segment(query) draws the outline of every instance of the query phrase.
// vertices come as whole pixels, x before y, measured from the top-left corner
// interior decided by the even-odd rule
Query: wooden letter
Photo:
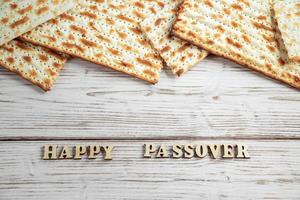
[[[151,154],[155,152],[155,149],[153,144],[144,144],[144,158],[151,158]]]
[[[224,144],[223,147],[223,158],[234,158],[234,150],[233,145],[229,144]]]
[[[98,145],[90,145],[89,148],[89,154],[88,159],[96,159],[96,155],[100,153],[100,146]]]
[[[86,152],[86,147],[81,145],[76,145],[75,150],[75,155],[74,159],[81,159],[82,158],[82,154],[83,156]]]
[[[188,144],[190,145],[185,145],[184,148],[184,157],[187,158],[192,158],[194,155],[194,149],[193,145],[192,145]]]
[[[44,154],[43,159],[46,160],[56,160],[57,158],[57,145],[44,145]]]
[[[59,159],[71,159],[72,158],[72,154],[68,146],[66,145],[64,145],[64,146],[59,157]]]
[[[173,158],[181,158],[183,156],[182,147],[181,145],[175,144],[172,146],[173,154]]]
[[[237,144],[237,154],[236,158],[250,158],[250,156],[248,152],[248,148],[247,145],[243,144]]]
[[[202,158],[206,157],[208,152],[207,145],[204,144],[200,144],[196,146],[195,151],[196,155],[200,158]]]
[[[104,159],[107,160],[112,160],[112,151],[114,147],[114,146],[109,145],[107,146],[103,146],[103,148],[105,152],[105,154]]]
[[[158,150],[156,157],[157,158],[167,158],[168,156],[168,155],[165,145],[161,145]]]
[[[220,145],[214,144],[212,144],[208,146],[209,149],[211,153],[212,157],[212,158],[216,159],[219,151],[220,151]]]

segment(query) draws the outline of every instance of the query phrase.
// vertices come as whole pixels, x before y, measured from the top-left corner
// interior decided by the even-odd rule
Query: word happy
[[[58,145],[46,145],[45,144],[44,149],[43,159],[46,160],[68,159],[80,160],[85,155],[89,159],[96,159],[98,154],[102,153],[103,155],[104,160],[112,160],[112,153],[114,146],[109,145],[105,146],[97,145],[91,145],[85,146],[81,145],[77,145],[74,147],[70,147],[72,146],[65,145],[61,148],[58,148]]]

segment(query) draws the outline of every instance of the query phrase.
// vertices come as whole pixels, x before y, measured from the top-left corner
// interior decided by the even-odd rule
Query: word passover
[[[209,155],[214,159],[218,157],[225,158],[250,158],[248,151],[248,147],[243,144],[232,145],[234,144],[209,144],[211,145],[203,144],[185,144],[187,145],[174,144],[171,148],[167,148],[166,145],[160,145],[156,146],[155,144],[144,144],[144,157],[147,158],[153,158],[151,157],[158,158],[190,158],[194,157],[203,158]]]
[[[168,145],[162,144],[148,144],[144,144],[143,148],[143,152],[144,158],[194,158],[192,157],[201,158],[207,157],[209,156],[214,159],[219,158],[250,158],[248,151],[248,147],[243,144],[187,144],[183,145],[179,144]],[[54,145],[45,145],[43,149],[43,159],[46,160],[69,159],[79,160],[84,157],[88,159],[96,159],[101,153],[104,160],[112,160],[112,151],[114,150],[114,146],[110,145],[86,145],[88,146],[80,145],[70,146],[66,145],[62,146]]]

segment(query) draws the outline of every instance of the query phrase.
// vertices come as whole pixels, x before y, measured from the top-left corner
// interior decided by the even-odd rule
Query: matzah
[[[278,26],[279,29],[284,42],[285,47],[288,53],[288,58],[292,61],[296,61],[300,62],[300,0],[273,0],[273,5],[274,15],[277,22]]]
[[[131,15],[126,3],[122,0],[103,0],[99,1],[87,0],[81,0],[79,4],[73,9],[68,12],[63,14],[59,17],[49,21],[22,36],[24,40],[59,51],[78,57],[85,59],[92,62],[106,66],[153,83],[158,81],[161,69],[163,66],[162,60],[152,47],[140,29],[137,18]]]
[[[0,45],[4,44],[37,26],[65,12],[74,6],[75,6],[76,2],[75,0],[1,0],[0,5]]]
[[[8,69],[9,70],[18,74],[25,79],[31,82],[46,91],[50,90],[54,83],[60,71],[65,63],[67,59],[55,53],[48,49],[33,45],[29,43],[21,41],[15,39],[1,46],[0,47],[0,65]]]
[[[176,37],[170,36],[170,32],[174,22],[176,18],[176,14],[178,7],[182,1],[182,0],[170,1],[165,5],[164,9],[160,10],[156,15],[148,17],[148,18],[141,22],[141,27],[142,29],[153,46],[159,53],[165,62],[171,69],[173,73],[179,76],[187,71],[202,60],[208,55],[207,51],[199,49],[199,48]]]
[[[265,0],[209,0],[186,0],[182,5],[178,14],[177,20],[173,27],[173,34],[213,53],[233,60],[239,63],[247,66],[268,76],[285,82],[297,88],[300,88],[300,63],[288,63],[286,58],[282,52],[276,39],[277,37],[271,13],[271,5],[269,1]]]

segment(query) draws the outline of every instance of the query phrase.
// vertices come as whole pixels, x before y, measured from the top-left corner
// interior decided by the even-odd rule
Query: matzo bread
[[[163,65],[161,58],[151,46],[140,29],[137,18],[130,15],[128,8],[123,0],[103,0],[99,1],[87,0],[81,0],[79,4],[73,9],[50,21],[21,36],[23,39],[46,47],[88,60],[95,63],[100,64],[145,80],[155,84],[158,81],[161,69]]]
[[[170,67],[173,73],[179,76],[187,71],[202,60],[208,55],[207,51],[199,49],[199,48],[184,41],[176,37],[170,36],[170,32],[175,19],[176,19],[176,12],[182,0],[175,1],[169,1],[162,10],[158,11],[158,13],[153,16],[148,17],[148,18],[141,22],[141,27],[144,32],[154,48],[158,51],[160,55],[168,66]]]
[[[300,0],[273,0],[273,5],[274,15],[277,22],[278,26],[279,29],[284,42],[285,47],[288,53],[288,58],[292,61],[299,61],[300,63]]]
[[[18,74],[25,79],[31,82],[46,91],[50,90],[54,83],[60,71],[63,67],[67,59],[64,57],[55,53],[48,49],[33,45],[29,43],[21,41],[15,39],[1,46],[0,47],[0,65],[8,69],[9,70]]]
[[[300,67],[299,63],[288,63],[286,57],[282,54],[277,41],[275,27],[271,15],[271,5],[269,1],[265,0],[221,0],[186,0],[182,5],[178,14],[177,20],[173,28],[173,34],[213,53],[233,60],[239,63],[247,66],[268,76],[285,82],[297,88],[300,88]]]
[[[75,0],[1,0],[0,5],[0,45],[4,44],[37,26],[65,12],[74,6],[75,6],[76,2]]]

